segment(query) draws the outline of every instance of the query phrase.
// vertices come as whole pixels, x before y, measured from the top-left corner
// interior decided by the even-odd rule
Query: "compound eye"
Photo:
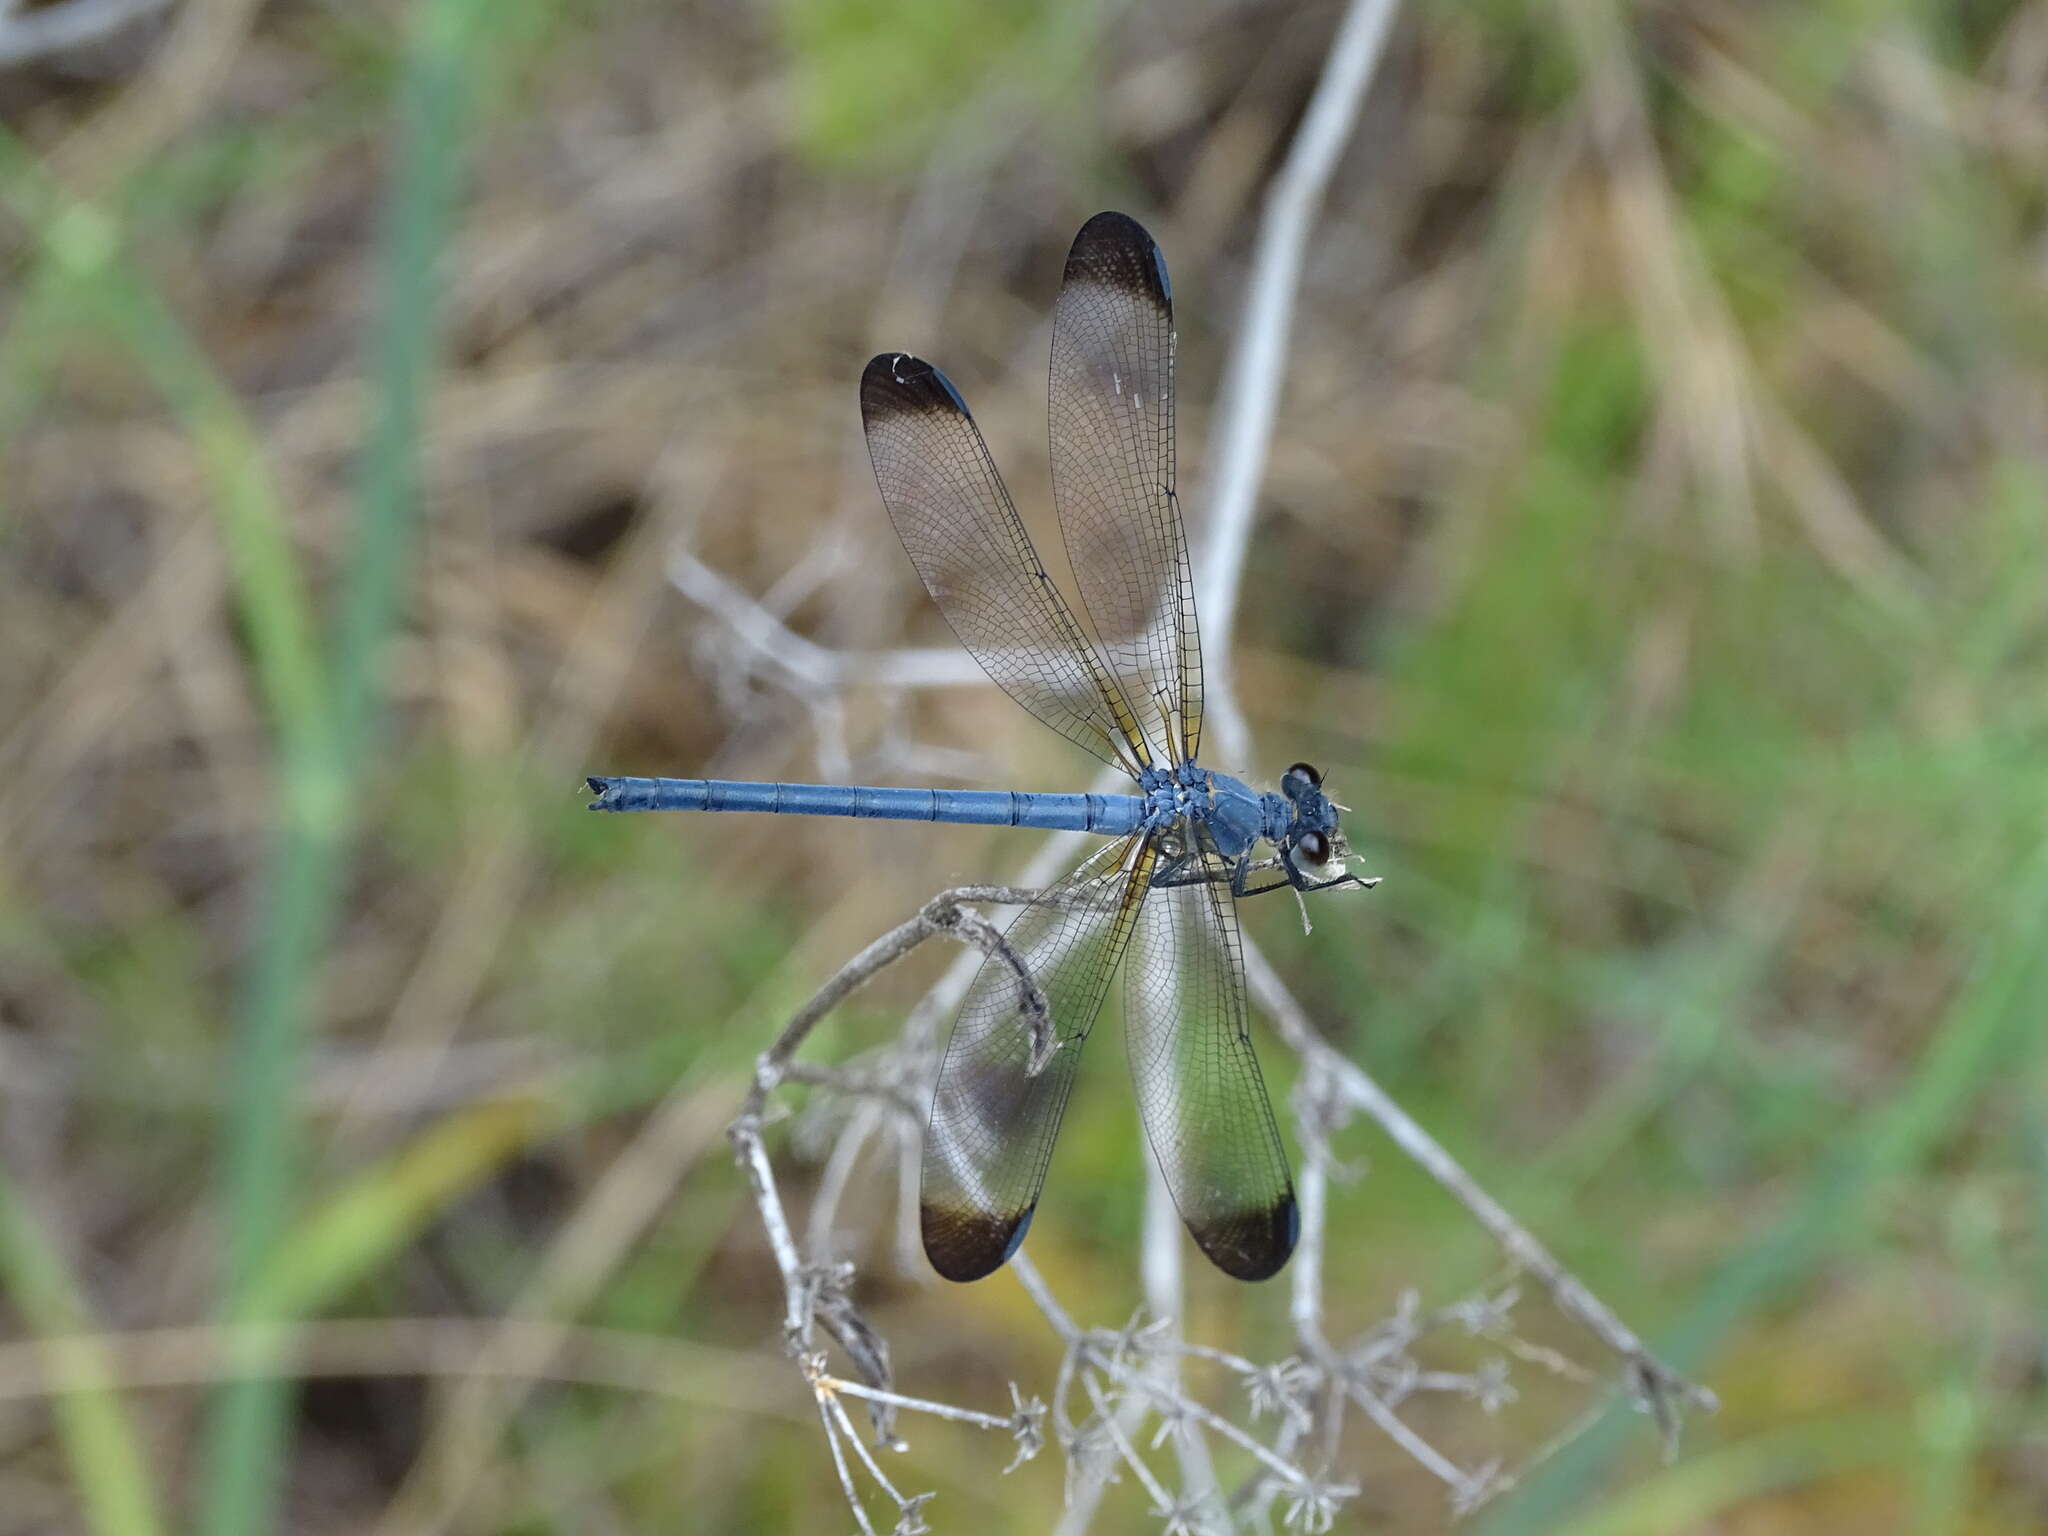
[[[1312,786],[1320,788],[1322,781],[1322,777],[1319,771],[1310,764],[1303,762],[1297,762],[1288,769],[1288,775],[1300,775],[1306,778]]]
[[[1301,833],[1294,846],[1294,852],[1311,865],[1322,866],[1329,861],[1332,851],[1330,841],[1324,833],[1316,830],[1309,830]]]

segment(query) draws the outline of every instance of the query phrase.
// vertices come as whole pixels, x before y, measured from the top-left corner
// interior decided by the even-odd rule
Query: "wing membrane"
[[[1137,917],[1125,975],[1127,1048],[1142,1124],[1183,1220],[1205,1254],[1228,1274],[1243,1280],[1267,1279],[1287,1262],[1299,1228],[1288,1164],[1248,1033],[1241,950],[1227,864],[1212,852],[1200,858],[1201,882],[1153,888]]]
[[[924,1152],[920,1212],[924,1247],[935,1269],[949,1280],[973,1280],[998,1269],[1021,1243],[1038,1199],[1080,1055],[1146,890],[1153,855],[1136,837],[1104,847],[1014,920],[1006,933],[1050,1003],[1059,1048],[1037,1077],[1026,1076],[1030,1033],[1020,1013],[1016,972],[996,956],[985,960],[963,1004],[940,1068]]]
[[[907,354],[881,354],[869,362],[861,381],[861,404],[867,442],[881,495],[913,565],[962,644],[1001,688],[1038,718],[1103,761],[1131,770],[1148,760],[1134,717],[1088,638],[1042,565],[963,399],[939,370]]]
[[[1079,588],[1100,645],[1147,733],[1169,759],[1193,759],[1199,748],[1202,719],[1201,657],[1186,537],[1177,501],[1174,416],[1175,337],[1170,288],[1163,259],[1145,229],[1125,215],[1105,212],[1088,221],[1073,242],[1055,309],[1049,392],[1051,470],[1062,531]]]

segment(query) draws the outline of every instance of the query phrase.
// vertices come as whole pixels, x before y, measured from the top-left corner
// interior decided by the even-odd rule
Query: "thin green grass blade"
[[[2001,1214],[1995,1196],[1980,1182],[1965,1183],[1949,1212],[1949,1247],[1958,1269],[1973,1281],[1969,1294],[1976,1303],[1963,1335],[1941,1348],[1935,1376],[1915,1406],[1913,1418],[1918,1442],[1907,1465],[1913,1468],[1914,1531],[1928,1536],[1971,1530],[1977,1470],[1990,1445],[1994,1427],[1992,1402],[1985,1385],[1996,1375],[2002,1310],[1994,1299],[2006,1291],[2000,1253]]]
[[[1887,1181],[1912,1170],[1995,1077],[2032,1079],[2039,1042],[2039,1022],[2048,1012],[2048,853],[2044,851],[2012,886],[2003,921],[1989,935],[1974,974],[1951,1008],[1902,1094],[1867,1112],[1861,1124],[1837,1143],[1837,1153],[1817,1172],[1793,1211],[1761,1242],[1726,1266],[1656,1352],[1675,1369],[1694,1375],[1707,1355],[1740,1322],[1812,1271],[1827,1254],[1862,1227],[1874,1193]],[[1486,1535],[1555,1530],[1600,1476],[1638,1420],[1618,1405],[1532,1477],[1483,1524]]]
[[[484,1103],[444,1118],[424,1130],[398,1152],[353,1176],[295,1226],[292,1239],[278,1250],[263,1285],[264,1313],[281,1316],[304,1316],[316,1312],[388,1262],[434,1218],[561,1122],[557,1108],[538,1098],[511,1098]]]
[[[1705,1529],[1744,1502],[1850,1472],[1897,1464],[1919,1449],[1911,1427],[1897,1416],[1870,1415],[1804,1424],[1685,1459],[1618,1497],[1592,1518],[1572,1524],[1573,1536],[1634,1536],[1638,1533]]]
[[[85,1299],[16,1187],[0,1174],[0,1287],[35,1335],[45,1340],[54,1374],[72,1386],[55,1394],[53,1404],[59,1440],[71,1469],[87,1528],[101,1536],[154,1536],[165,1529],[140,1438],[122,1394],[116,1388],[114,1367]]]
[[[129,349],[193,442],[208,478],[208,507],[219,523],[260,689],[281,738],[307,737],[320,726],[325,694],[311,604],[303,571],[289,541],[286,513],[247,413],[191,335],[123,255],[120,227],[108,213],[89,203],[68,201],[21,142],[0,126],[0,198],[35,231],[42,259],[29,292],[44,300],[34,313],[61,307],[81,325],[97,323]]]
[[[419,10],[398,95],[398,154],[379,263],[381,309],[371,368],[378,416],[358,475],[356,547],[343,585],[324,728],[285,745],[281,831],[267,875],[266,923],[249,977],[237,1036],[231,1115],[224,1148],[227,1307],[243,1356],[213,1407],[202,1477],[202,1528],[216,1536],[253,1536],[272,1527],[285,1455],[291,1396],[286,1382],[261,1373],[286,1322],[265,1282],[289,1226],[299,1148],[294,1106],[312,979],[336,911],[360,769],[368,756],[379,695],[378,663],[398,611],[402,579],[416,535],[420,423],[437,333],[440,263],[458,183],[479,21],[489,11],[476,0],[431,0]]]

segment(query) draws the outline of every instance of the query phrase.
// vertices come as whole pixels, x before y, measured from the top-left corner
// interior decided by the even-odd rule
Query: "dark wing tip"
[[[881,353],[872,358],[862,373],[860,395],[864,422],[887,416],[939,412],[972,418],[963,398],[941,371],[926,361],[906,353]]]
[[[1226,1223],[1209,1230],[1189,1229],[1206,1256],[1228,1275],[1251,1283],[1272,1278],[1286,1265],[1299,1236],[1299,1211],[1292,1189],[1288,1188],[1274,1204],[1263,1209],[1238,1212]]]
[[[923,1245],[934,1270],[949,1281],[970,1282],[987,1276],[1003,1266],[1022,1243],[1032,1221],[1035,1205],[1012,1218],[982,1212],[962,1211],[921,1203],[920,1220]]]
[[[1163,256],[1145,228],[1126,214],[1107,210],[1089,219],[1074,238],[1065,269],[1065,282],[1092,281],[1104,284],[1132,296],[1153,300],[1170,318],[1172,309],[1171,286]]]

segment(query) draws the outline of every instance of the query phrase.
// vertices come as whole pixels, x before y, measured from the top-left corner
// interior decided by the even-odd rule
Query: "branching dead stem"
[[[786,1342],[816,1400],[839,1476],[863,1528],[870,1528],[860,1480],[895,1504],[898,1529],[920,1529],[925,1494],[899,1491],[854,1435],[842,1398],[865,1404],[877,1444],[902,1449],[897,1414],[925,1414],[1011,1435],[1017,1446],[1012,1468],[1041,1449],[1047,1428],[1067,1461],[1070,1494],[1088,1508],[1120,1470],[1142,1482],[1166,1530],[1211,1531],[1278,1515],[1289,1529],[1324,1531],[1358,1489],[1337,1464],[1343,1420],[1353,1410],[1444,1485],[1453,1511],[1467,1513],[1513,1485],[1516,1475],[1494,1459],[1468,1465],[1433,1443],[1400,1412],[1417,1395],[1462,1396],[1488,1417],[1516,1398],[1516,1366],[1583,1382],[1593,1374],[1557,1351],[1516,1337],[1513,1316],[1522,1288],[1505,1282],[1428,1311],[1411,1291],[1387,1319],[1340,1343],[1328,1338],[1325,1321],[1328,1139],[1354,1111],[1366,1113],[1497,1241],[1510,1274],[1533,1283],[1616,1357],[1618,1389],[1631,1393],[1674,1445],[1684,1409],[1712,1409],[1713,1396],[1664,1367],[1616,1315],[1527,1232],[1357,1066],[1328,1045],[1255,947],[1246,950],[1251,990],[1303,1067],[1292,1115],[1307,1155],[1300,1182],[1302,1230],[1291,1273],[1295,1354],[1263,1362],[1178,1337],[1169,1320],[1140,1314],[1115,1330],[1078,1324],[1025,1253],[1009,1266],[1065,1351],[1048,1406],[1010,1383],[1010,1414],[908,1395],[895,1389],[887,1344],[855,1306],[853,1264],[800,1250],[762,1140],[774,1092],[788,1083],[880,1101],[907,1118],[917,1111],[931,1066],[924,1053],[900,1048],[854,1070],[812,1066],[795,1055],[830,1010],[935,935],[999,958],[1016,970],[1022,1016],[1042,1062],[1052,1039],[1042,991],[1019,956],[971,905],[1094,900],[997,885],[946,890],[853,957],[804,1004],[761,1058],[731,1137],[784,1282]],[[1211,1439],[1252,1463],[1238,1488],[1174,1486],[1143,1452],[1173,1446],[1180,1468],[1207,1467]],[[1235,1414],[1205,1401],[1160,1363],[1186,1359],[1213,1363],[1241,1386]],[[1441,1334],[1496,1343],[1501,1352],[1469,1372],[1426,1367],[1421,1350]],[[855,1381],[833,1375],[816,1335],[822,1330],[852,1365]]]

